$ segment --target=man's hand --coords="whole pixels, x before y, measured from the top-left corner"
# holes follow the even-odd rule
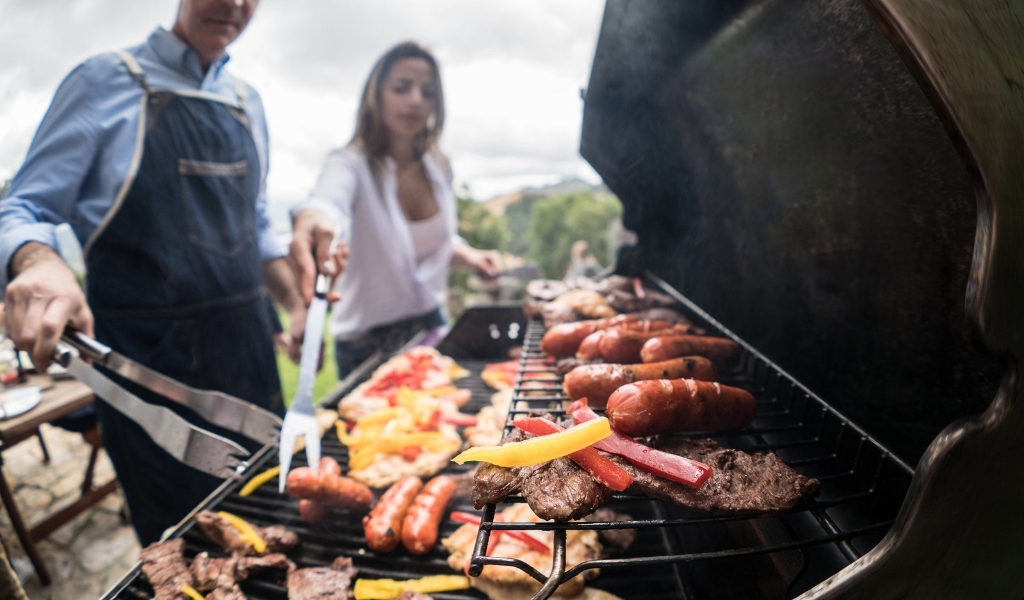
[[[49,365],[55,347],[66,326],[70,325],[89,336],[93,336],[93,317],[84,295],[73,273],[54,250],[40,243],[30,242],[21,247],[11,260],[11,271],[13,276],[6,289],[5,321],[8,335],[14,342],[17,348],[28,352],[37,370],[41,372]]]
[[[332,282],[343,272],[348,256],[348,246],[342,242],[334,244],[336,233],[336,226],[328,217],[317,211],[309,209],[300,212],[295,218],[293,225],[293,234],[289,257],[299,277],[299,287],[306,306],[313,299],[315,283],[318,272],[328,275]]]
[[[452,267],[468,267],[474,270],[475,274],[486,279],[493,279],[499,276],[504,269],[504,261],[501,253],[496,250],[479,250],[467,245],[454,245],[451,263]]]

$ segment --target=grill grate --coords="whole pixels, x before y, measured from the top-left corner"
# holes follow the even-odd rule
[[[707,516],[665,502],[616,493],[610,508],[632,515],[635,520],[615,523],[493,523],[494,505],[487,506],[472,562],[471,574],[479,573],[486,563],[519,567],[543,583],[549,578],[517,560],[482,555],[490,530],[558,530],[636,528],[640,539],[662,539],[659,547],[638,544],[628,556],[584,562],[556,576],[561,583],[588,569],[602,568],[598,586],[613,591],[604,584],[622,576],[636,577],[637,569],[676,568],[680,580],[674,597],[701,598],[789,598],[800,594],[854,561],[877,544],[893,524],[914,471],[875,440],[664,283],[656,280],[662,289],[680,301],[693,321],[713,333],[737,341],[745,350],[734,368],[720,372],[721,383],[750,390],[758,401],[754,423],[744,429],[709,436],[723,446],[749,452],[774,452],[797,471],[822,481],[817,498],[779,517]],[[526,328],[521,366],[505,431],[510,433],[512,420],[536,411],[563,417],[565,396],[553,360],[541,353],[539,344],[545,329],[540,321],[531,321]],[[523,502],[522,497],[509,497],[506,502]],[[546,598],[547,585],[535,598]],[[555,542],[565,544],[562,535]]]

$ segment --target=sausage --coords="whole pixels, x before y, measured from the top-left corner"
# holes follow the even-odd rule
[[[318,524],[326,520],[329,509],[328,507],[315,500],[309,499],[300,499],[299,504],[299,512],[301,517],[307,522],[311,524]]]
[[[638,381],[621,387],[608,398],[606,414],[613,429],[625,435],[636,437],[668,433],[679,433],[697,431],[720,431],[742,427],[753,421],[756,405],[754,397],[748,391],[712,382],[705,382],[688,379],[662,380]]]
[[[606,332],[603,330],[598,330],[585,337],[580,343],[575,357],[582,360],[601,360],[600,343]]]
[[[587,398],[591,407],[603,408],[611,394],[621,386],[638,381],[660,379],[678,379],[683,378],[714,382],[717,378],[716,371],[711,361],[703,357],[684,357],[656,363],[622,365],[618,364],[601,364],[578,366],[564,377],[564,388],[567,395],[573,400]]]
[[[456,490],[456,483],[450,476],[440,475],[430,480],[414,499],[406,514],[402,525],[401,534],[402,545],[410,552],[419,555],[425,554],[432,549],[438,538],[439,527],[446,507]]]
[[[687,334],[691,333],[691,326],[678,325],[665,328],[646,330],[636,330],[625,328],[614,328],[605,330],[602,337],[598,342],[600,357],[607,362],[625,364],[640,362],[640,352],[646,342],[653,337]]]
[[[408,476],[393,484],[381,497],[377,504],[369,514],[362,519],[367,546],[378,552],[390,552],[397,547],[401,539],[401,530],[404,518],[411,504],[423,485],[418,476]]]
[[[640,356],[644,363],[658,362],[682,356],[689,356],[693,355],[706,357],[717,363],[724,362],[738,357],[741,352],[740,346],[733,341],[723,338],[687,335],[676,335],[665,337],[654,337],[648,340],[641,349]]]
[[[341,467],[332,457],[322,457],[319,472],[314,474],[308,467],[302,467],[291,470],[287,478],[286,486],[289,494],[301,499],[314,500],[328,508],[332,508],[364,511],[369,509],[373,498],[372,491],[365,485],[352,479],[340,475]]]
[[[553,326],[546,331],[541,341],[541,349],[545,354],[555,357],[571,356],[575,354],[584,339],[594,332],[611,328],[626,327],[633,329],[646,330],[662,329],[672,327],[674,323],[666,320],[648,321],[634,315],[619,315],[615,317],[559,324]]]

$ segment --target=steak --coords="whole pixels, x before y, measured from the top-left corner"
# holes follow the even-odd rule
[[[358,573],[358,569],[354,568],[350,558],[337,557],[331,566],[306,568],[293,571],[287,576],[288,600],[350,600],[355,597],[351,589],[351,583]]]
[[[254,555],[255,551],[250,543],[242,540],[240,533],[228,520],[211,511],[203,510],[196,514],[195,520],[200,529],[213,541],[220,546],[227,552],[245,555]],[[266,542],[266,552],[285,552],[297,546],[299,542],[298,535],[279,524],[266,527],[254,527],[255,531]]]
[[[212,558],[204,551],[193,558],[190,568],[191,574],[195,582],[193,586],[199,592],[211,592],[206,595],[207,600],[215,599],[246,598],[237,584],[248,578],[251,573],[264,568],[276,568],[291,572],[296,567],[284,554],[276,553],[253,557],[234,555],[224,558]]]
[[[193,579],[186,564],[184,557],[185,543],[183,539],[174,539],[168,541],[155,543],[143,549],[140,554],[141,568],[155,591],[155,600],[175,600],[181,597],[180,593],[183,585],[193,585]]]
[[[713,468],[715,474],[699,488],[694,488],[652,475],[620,459],[612,457],[636,479],[628,490],[667,500],[697,511],[724,514],[743,513],[766,514],[788,510],[817,493],[820,482],[795,472],[773,453],[750,455],[738,450],[722,448],[711,439],[696,440],[688,438],[663,436],[655,441],[655,448],[705,463]]]
[[[774,454],[747,454],[738,450],[721,448],[711,439],[697,440],[680,437],[663,437],[653,445],[658,449],[705,463],[713,467],[714,475],[698,489],[656,476],[615,455],[606,455],[634,477],[634,482],[627,491],[673,502],[696,511],[720,514],[768,514],[788,510],[816,493],[820,482],[801,475],[786,465]],[[512,468],[484,465],[478,471],[471,497],[478,509],[486,504],[499,502],[518,490],[536,514],[543,519],[562,521],[582,518],[611,500],[612,491],[595,480],[566,457],[537,466]],[[516,441],[530,437],[516,429],[505,441]]]

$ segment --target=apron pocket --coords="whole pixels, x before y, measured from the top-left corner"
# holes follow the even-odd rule
[[[249,163],[245,160],[232,163],[225,163],[178,159],[178,169],[186,218],[188,240],[195,246],[228,257],[236,257],[255,240],[254,207],[254,197],[245,191],[249,183]]]

